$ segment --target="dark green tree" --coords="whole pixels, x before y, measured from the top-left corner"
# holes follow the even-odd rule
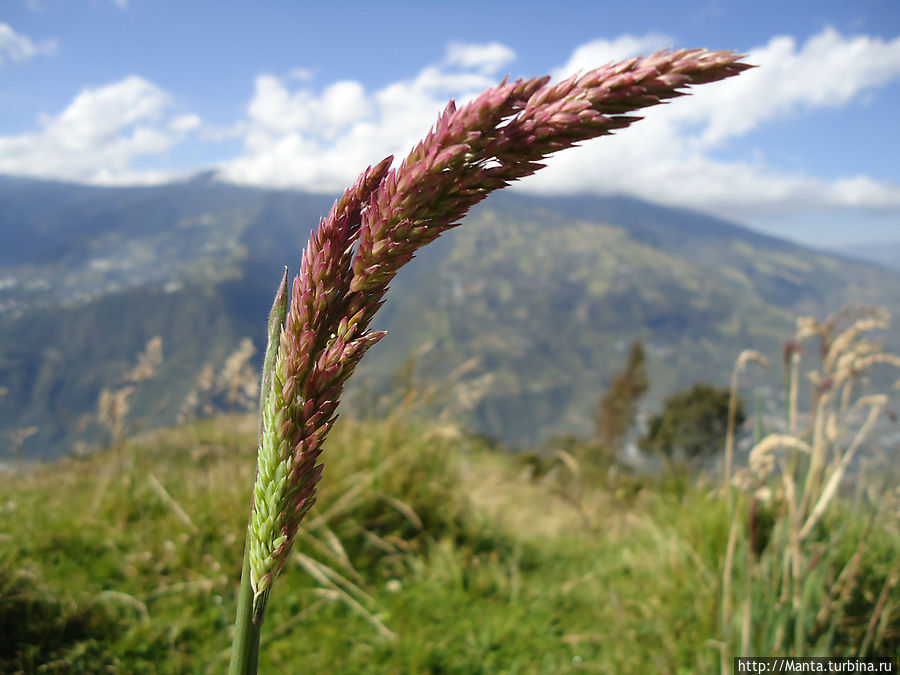
[[[660,454],[669,459],[682,459],[690,461],[717,453],[723,448],[727,429],[729,398],[730,394],[727,388],[716,388],[699,382],[689,389],[675,394],[665,400],[663,411],[650,419],[647,433],[639,441],[639,446],[643,451]],[[745,418],[742,402],[738,398],[736,410],[736,425],[742,424]]]
[[[641,341],[637,338],[631,345],[625,370],[613,377],[608,390],[599,403],[596,415],[596,428],[595,439],[611,452],[617,451],[624,436],[633,425],[637,407],[637,401],[648,389],[648,380],[646,374],[644,349]]]

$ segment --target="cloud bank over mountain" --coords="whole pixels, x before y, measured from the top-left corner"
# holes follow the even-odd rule
[[[106,185],[161,183],[210,167],[174,161],[197,147],[218,147],[223,158],[212,167],[223,180],[242,184],[335,193],[351,182],[361,169],[391,153],[401,158],[432,124],[449,98],[464,102],[501,79],[518,60],[514,49],[498,42],[479,44],[450,42],[442,59],[404,77],[375,87],[350,79],[318,83],[314,70],[301,65],[286,74],[258,73],[241,115],[227,124],[211,123],[181,103],[161,84],[134,73],[112,83],[82,89],[60,112],[42,114],[34,129],[0,137],[0,173],[51,178]],[[785,167],[771,161],[772,151],[754,147],[754,134],[768,125],[799,118],[809,118],[856,103],[871,92],[900,80],[900,38],[888,40],[865,35],[849,36],[827,26],[802,43],[788,35],[778,35],[750,51],[747,60],[761,67],[738,78],[706,87],[659,110],[650,110],[639,128],[550,159],[548,169],[522,182],[517,189],[543,194],[624,193],[669,205],[698,207],[722,217],[751,223],[790,219],[800,212],[867,213],[883,219],[900,217],[900,184],[858,171],[823,178],[804,167]],[[596,39],[573,48],[567,61],[551,70],[555,80],[621,58],[675,46],[676,40],[662,33]],[[36,42],[0,23],[0,65],[55,54],[54,41]]]

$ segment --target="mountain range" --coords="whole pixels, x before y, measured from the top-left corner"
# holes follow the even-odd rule
[[[673,392],[698,380],[726,384],[736,355],[745,348],[759,349],[777,363],[799,313],[825,317],[846,303],[879,304],[896,313],[900,299],[900,273],[761,234],[698,212],[664,207],[625,197],[538,197],[506,192],[487,198],[456,228],[422,251],[396,279],[375,325],[389,333],[361,363],[344,406],[374,410],[381,395],[415,384],[432,392],[431,405],[453,415],[473,431],[526,447],[560,434],[590,434],[597,401],[625,359],[631,339],[641,338],[647,348],[651,389],[643,404],[648,411]],[[0,176],[0,397],[0,430],[15,451],[29,458],[52,458],[138,428],[165,425],[223,409],[252,407],[254,378],[264,345],[266,315],[283,266],[296,273],[303,245],[334,196],[236,187],[203,175],[187,181],[154,187],[101,188]],[[885,337],[894,348],[900,347],[895,331]]]
[[[878,264],[884,267],[900,271],[900,240],[887,240],[878,242],[846,246],[836,249],[834,252],[857,259]]]

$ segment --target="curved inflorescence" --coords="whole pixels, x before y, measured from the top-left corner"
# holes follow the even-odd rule
[[[293,281],[290,308],[286,309],[286,278],[277,298],[270,323],[270,349],[264,373],[258,463],[249,534],[251,579],[256,616],[261,617],[269,587],[284,565],[301,520],[312,505],[323,466],[317,463],[324,439],[333,424],[342,387],[366,351],[384,335],[367,329],[397,271],[413,258],[414,252],[457,224],[470,208],[492,192],[542,168],[541,161],[550,154],[627,126],[640,119],[628,113],[683,95],[687,86],[729,78],[749,68],[735,53],[697,49],[665,52],[608,65],[551,85],[548,77],[500,83],[458,109],[451,100],[434,127],[397,168],[391,169],[392,156],[365,171],[337,202],[307,243],[298,276]]]

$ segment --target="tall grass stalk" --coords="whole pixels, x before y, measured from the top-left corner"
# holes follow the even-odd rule
[[[255,672],[260,630],[271,585],[286,563],[302,519],[314,502],[323,465],[317,463],[323,442],[332,425],[343,386],[366,351],[384,336],[368,327],[395,275],[417,250],[457,224],[469,209],[490,193],[542,168],[541,160],[555,152],[624,127],[639,119],[628,113],[683,95],[687,86],[728,78],[748,68],[735,53],[700,50],[679,50],[621,61],[551,85],[548,77],[502,82],[460,109],[451,101],[429,134],[396,169],[390,169],[391,157],[366,170],[337,202],[308,242],[287,309],[286,284],[281,285],[270,321],[270,340],[261,393],[261,433],[231,667],[231,673]]]
[[[876,603],[859,603],[856,592],[865,579],[864,563],[873,559],[870,531],[882,524],[886,500],[880,500],[866,516],[863,532],[852,529],[856,519],[846,516],[846,506],[838,498],[839,488],[848,475],[852,461],[871,434],[888,401],[884,394],[863,395],[861,382],[874,366],[884,364],[900,367],[900,357],[884,351],[869,333],[889,327],[889,314],[878,308],[864,308],[854,313],[842,312],[825,322],[801,317],[794,340],[785,349],[786,433],[770,433],[756,442],[749,455],[749,469],[740,470],[735,478],[744,489],[730,496],[731,526],[723,567],[721,616],[723,653],[722,672],[731,672],[730,656],[809,655],[835,655],[838,648],[848,656],[862,655],[882,644],[888,595],[898,579],[896,563],[887,573]],[[801,344],[812,337],[820,340],[820,367],[810,373],[812,412],[803,431],[798,411]],[[853,623],[867,628],[848,637],[848,613],[854,613]],[[731,608],[739,604],[743,610],[735,622]]]
[[[750,363],[756,363],[766,368],[769,363],[765,356],[754,350],[743,350],[734,364],[731,379],[727,423],[725,452],[724,475],[724,488],[727,494],[731,482],[733,466],[734,447],[736,430],[736,416],[738,404],[738,386],[739,376]]]

